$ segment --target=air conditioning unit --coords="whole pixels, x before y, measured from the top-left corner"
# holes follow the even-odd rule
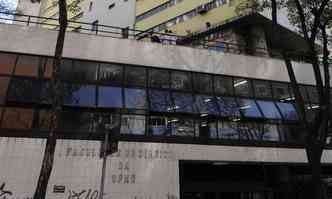
[[[204,4],[205,5],[201,5],[197,7],[197,13],[201,14],[201,15],[206,13],[208,10],[208,6]]]

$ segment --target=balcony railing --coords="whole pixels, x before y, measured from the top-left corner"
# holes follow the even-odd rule
[[[223,42],[211,40],[205,40],[201,39],[189,41],[187,36],[149,31],[145,31],[127,28],[118,27],[95,23],[89,23],[69,20],[68,22],[67,31],[76,32],[82,34],[90,34],[115,38],[130,39],[144,41],[149,41],[166,45],[176,45],[209,50],[214,51],[230,53],[260,56],[265,56],[280,57],[279,54],[274,54],[266,48],[258,48],[260,47],[250,48],[246,45],[227,42]],[[36,26],[49,29],[58,30],[59,26],[59,20],[55,18],[52,18],[37,16],[26,15],[17,13],[3,12],[0,11],[0,23],[10,22],[16,25],[32,26]],[[308,60],[308,57],[302,52],[287,52],[291,56],[296,56],[300,60]],[[6,18],[5,16],[12,16],[11,19]]]

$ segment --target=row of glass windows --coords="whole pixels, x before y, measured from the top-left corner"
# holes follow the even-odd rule
[[[255,100],[247,98],[239,98],[219,96],[203,95],[194,95],[191,93],[187,93],[164,90],[152,89],[148,90],[139,88],[127,88],[108,86],[85,85],[77,84],[65,83],[63,87],[63,104],[76,107],[122,108],[148,110],[152,112],[167,112],[188,113],[206,115],[212,115],[226,117],[237,117],[260,118],[283,120],[297,120],[297,116],[296,111],[292,103],[289,103],[277,101]],[[12,103],[18,103],[23,104],[32,103],[51,104],[52,95],[50,87],[48,82],[33,80],[34,79],[0,77],[0,84],[2,87],[0,94],[0,104]]]
[[[138,135],[167,136],[196,137],[204,137],[212,139],[242,140],[294,142],[303,141],[303,136],[295,125],[270,124],[254,123],[248,123],[228,121],[199,119],[188,117],[149,116],[124,114],[71,111],[67,110],[62,113],[61,120],[58,124],[58,129],[65,131],[69,131],[73,133],[83,132],[88,133],[102,133],[109,130],[123,134]],[[50,123],[50,112],[46,110],[36,110],[25,108],[0,108],[0,127],[8,129],[35,129],[48,130]]]
[[[173,71],[162,69],[148,69],[141,67],[126,66],[117,64],[100,63],[65,59],[62,64],[61,77],[66,81],[87,84],[97,84],[118,86],[143,87],[166,89],[207,94],[212,94],[228,96],[234,96],[262,98],[271,99],[282,101],[294,101],[293,94],[288,83],[284,83],[233,77],[218,75],[203,74],[193,72],[177,71]],[[25,76],[39,78],[50,78],[52,71],[52,59],[41,58],[37,56],[31,56],[0,53],[0,75],[10,75]],[[316,87],[312,86],[307,86],[301,85],[300,89],[304,99],[308,103],[314,104],[318,102],[318,93]],[[1,78],[1,85],[7,85],[8,81],[6,78]],[[0,87],[0,92],[5,89]]]

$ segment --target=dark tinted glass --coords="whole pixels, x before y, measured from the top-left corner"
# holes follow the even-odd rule
[[[69,84],[68,84],[65,84],[64,89],[64,104],[66,105],[77,106],[81,106],[92,107],[96,105],[96,86],[92,85]]]
[[[203,74],[199,74],[195,73],[193,76],[194,80],[193,83],[194,89],[196,92],[205,93],[212,93],[212,89],[213,87],[212,82],[212,77],[211,75]]]
[[[94,113],[94,124],[97,133],[102,133],[106,131],[117,134],[120,132],[120,115],[115,113],[101,112],[99,113]]]
[[[51,104],[52,102],[53,96],[52,94],[53,90],[52,92],[51,82],[49,81],[44,81],[41,86],[40,102],[44,104]]]
[[[289,92],[289,89],[288,84],[284,83],[272,83],[273,95],[274,99],[279,100],[285,100],[290,98],[291,96]]]
[[[121,134],[127,134],[140,135],[144,135],[145,133],[145,116],[137,115],[122,115],[121,126]]]
[[[278,141],[280,140],[279,136],[278,127],[277,125],[269,124],[265,124],[264,127],[264,133],[262,137],[262,140],[267,141]]]
[[[126,85],[136,86],[140,86],[145,87],[146,83],[146,70],[144,68],[132,67],[126,66],[125,71],[125,78]]]
[[[254,86],[255,96],[261,98],[271,98],[272,96],[272,90],[271,90],[272,88],[270,83],[266,81],[260,81],[256,80],[255,82],[254,80]]]
[[[220,112],[221,116],[228,117],[239,117],[240,115],[239,107],[237,103],[234,98],[228,97],[218,97],[216,98],[220,109]]]
[[[278,128],[280,136],[280,141],[298,143],[304,143],[305,139],[306,136],[304,132],[306,132],[298,125],[279,125]]]
[[[39,114],[39,119],[38,123],[39,121],[38,127],[42,130],[47,130],[51,128],[52,114],[51,116],[52,112],[49,110],[40,110],[38,114]]]
[[[305,102],[309,102],[310,101],[309,98],[307,91],[305,86],[300,85],[299,87],[300,91],[301,94],[303,99]]]
[[[17,57],[17,55],[15,54],[0,53],[0,74],[12,74],[15,64]]]
[[[217,125],[215,121],[207,119],[201,118],[202,119],[195,122],[196,127],[196,131],[199,131],[199,135],[202,137],[206,137],[207,138],[209,137],[214,139],[217,138]],[[197,135],[197,132],[196,133]]]
[[[0,77],[0,105],[5,103],[6,99],[7,92],[9,84],[10,79],[7,77]]]
[[[218,124],[218,138],[221,139],[239,139],[238,126],[238,124],[234,122],[219,121]]]
[[[162,70],[153,69],[149,70],[149,83],[150,87],[159,88],[169,88],[170,86],[170,72],[166,70]]]
[[[150,98],[150,109],[151,111],[162,112],[173,112],[175,111],[171,101],[170,93],[167,91],[154,90],[150,90],[149,92]]]
[[[61,69],[60,67],[61,74],[61,78],[65,80],[75,80],[75,76],[73,66],[73,60],[66,59],[62,59],[61,62]]]
[[[72,73],[74,76],[75,80],[86,81],[92,81],[97,80],[97,75],[98,63],[85,61],[79,61],[75,60],[73,63],[73,69]]]
[[[246,79],[239,78],[235,78],[234,81],[234,85],[235,95],[241,96],[245,96],[250,97],[252,96],[252,88],[251,81]]]
[[[94,122],[94,118],[93,113],[88,112],[76,111],[63,111],[61,115],[59,124],[59,128],[64,130],[76,132],[74,131],[93,132],[95,131]]]
[[[194,103],[192,94],[180,93],[173,93],[172,95],[174,102],[176,112],[183,112],[190,113],[194,112],[193,106],[193,102]]]
[[[237,130],[239,134],[239,138],[242,140],[262,140],[262,138],[264,131],[264,125],[259,123],[240,123],[238,124],[238,128]]]
[[[98,92],[98,106],[101,107],[107,107],[122,108],[122,88],[118,87],[112,87],[100,86]]]
[[[177,136],[183,136],[194,137],[195,135],[195,125],[194,120],[186,118],[172,118],[170,124],[171,122],[172,135]]]
[[[38,82],[34,80],[30,79],[15,78],[11,78],[10,83],[8,94],[8,98],[6,98],[10,101],[22,102],[26,103],[37,102],[38,98],[39,92]]]
[[[5,108],[3,114],[3,118],[1,126],[2,128],[15,129],[29,129],[32,127],[33,115],[33,109],[23,108]]]
[[[279,111],[280,109],[282,115],[285,120],[297,120],[298,118],[298,116],[295,108],[293,104],[289,103],[283,103],[280,102],[276,103],[279,108]]]
[[[152,135],[163,136],[167,136],[171,135],[171,119],[166,117],[160,116],[151,116],[149,122],[149,131]]]
[[[232,78],[228,77],[216,76],[214,81],[215,87],[215,92],[216,94],[225,95],[233,95],[233,82]]]
[[[200,95],[196,95],[198,96],[195,96],[195,107],[196,111],[202,114],[210,114],[217,115],[219,114],[219,110],[215,99],[213,96]]]
[[[15,75],[30,76],[37,76],[39,66],[41,66],[41,58],[36,56],[32,56],[20,55],[18,58],[18,59],[15,70]]]
[[[172,72],[171,79],[171,85],[173,89],[184,90],[190,90],[192,89],[192,85],[191,76],[189,72]]]
[[[123,76],[123,68],[121,65],[111,64],[100,64],[99,79],[102,83],[106,83],[120,85],[122,84]]]
[[[125,91],[125,106],[126,108],[139,109],[146,109],[147,107],[146,91],[143,89],[132,89],[126,88]]]
[[[258,100],[257,102],[261,109],[265,117],[269,119],[280,119],[282,118],[275,104],[273,103],[275,102],[267,101]]]
[[[319,98],[318,89],[316,87],[312,86],[308,86],[306,87],[309,97],[309,98],[312,104],[313,103],[317,103],[319,102]]]
[[[246,99],[238,99],[238,102],[241,113],[242,111],[243,116],[247,117],[251,117],[258,118],[262,117],[262,116],[254,100]]]

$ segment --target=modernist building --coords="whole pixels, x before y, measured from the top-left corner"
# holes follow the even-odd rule
[[[78,198],[96,199],[99,195],[102,161],[99,156],[101,142],[109,129],[119,141],[118,152],[108,158],[104,199],[201,199],[205,198],[262,199],[302,198],[308,188],[306,182],[309,173],[303,140],[305,136],[298,124],[298,117],[284,61],[269,55],[280,46],[266,45],[265,55],[244,50],[232,51],[225,47],[204,49],[155,43],[70,32],[66,36],[61,73],[64,90],[62,115],[58,124],[57,133],[58,137],[54,167],[47,191],[47,199]],[[49,84],[57,32],[39,27],[27,27],[1,24],[0,32],[0,196],[8,198],[31,198],[37,182],[49,127],[51,93]],[[301,87],[301,91],[307,105],[307,109],[313,116],[317,107],[317,91],[311,66],[294,56],[293,66]],[[323,176],[328,184],[331,174],[332,152],[328,142],[322,158],[324,167]],[[305,47],[301,37],[278,26],[286,43]],[[240,26],[253,17],[259,17],[262,30],[269,23],[258,16],[250,15],[235,23]],[[270,36],[262,39],[267,43]]]

